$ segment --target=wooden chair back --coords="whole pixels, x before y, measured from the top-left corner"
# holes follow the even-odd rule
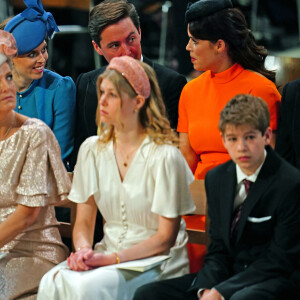
[[[61,207],[68,208],[70,211],[70,222],[59,222],[59,231],[61,235],[62,238],[64,238],[72,240],[72,236],[73,228],[75,223],[76,215],[77,204],[69,200],[63,200],[65,201],[61,201],[55,204],[55,207]],[[72,182],[73,174],[73,173],[68,173],[71,180]]]
[[[55,207],[60,207],[69,208],[70,210],[70,222],[59,222],[59,231],[61,235],[61,237],[65,238],[72,239],[72,233],[75,222],[76,214],[76,207],[77,207],[76,203],[73,202],[68,200],[65,200],[55,204]]]
[[[195,210],[194,214],[199,215],[204,215],[205,217],[205,228],[204,230],[196,229],[187,229],[187,231],[189,238],[189,243],[198,244],[208,245],[209,241],[208,232],[209,226],[209,222],[207,214],[207,204],[205,188],[204,184],[204,180],[196,180],[190,185],[190,189],[193,200],[196,206],[196,210]]]

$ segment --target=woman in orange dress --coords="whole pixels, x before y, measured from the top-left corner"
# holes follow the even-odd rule
[[[186,20],[189,39],[186,49],[190,52],[191,60],[195,70],[203,72],[200,76],[188,83],[183,89],[179,103],[179,118],[177,131],[180,135],[180,149],[194,174],[196,179],[204,179],[208,170],[230,159],[228,154],[222,143],[218,129],[219,114],[227,102],[237,94],[250,94],[261,97],[267,102],[271,117],[271,127],[274,133],[277,128],[278,109],[281,97],[274,83],[276,73],[266,70],[264,63],[267,53],[265,48],[256,44],[254,37],[247,25],[244,15],[237,9],[233,8],[230,0],[200,0],[188,7],[186,13]],[[186,217],[187,228],[201,228],[204,220],[193,217]],[[201,266],[197,265],[191,265],[191,271],[197,271]],[[272,145],[276,144],[274,138]],[[197,261],[192,257],[193,262]]]

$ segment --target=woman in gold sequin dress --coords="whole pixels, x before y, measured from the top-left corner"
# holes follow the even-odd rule
[[[17,299],[34,299],[41,277],[51,268],[66,258],[68,251],[61,240],[58,229],[53,206],[51,204],[66,198],[70,188],[70,182],[60,157],[60,149],[51,130],[42,122],[36,119],[31,119],[14,112],[16,101],[16,88],[13,82],[9,58],[17,52],[14,39],[11,34],[0,30],[0,300]]]

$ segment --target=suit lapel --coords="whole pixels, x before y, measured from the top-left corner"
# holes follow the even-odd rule
[[[237,244],[241,237],[245,227],[248,217],[258,201],[261,199],[265,191],[269,189],[269,185],[273,182],[276,171],[278,167],[279,161],[274,152],[271,148],[268,148],[268,154],[255,183],[252,186],[248,196],[245,201],[238,226],[237,239],[236,237],[235,244]]]
[[[143,57],[143,62],[147,64],[153,68],[154,70],[154,65],[153,61],[152,61],[148,58],[144,56]]]
[[[96,87],[97,81],[98,78],[100,74],[101,74],[105,71],[107,66],[104,66],[100,68],[95,70],[93,74],[90,78],[91,81],[94,86]]]
[[[97,108],[98,104],[97,89],[97,80],[100,74],[101,74],[106,70],[106,66],[100,68],[93,71],[93,73],[89,76],[87,81],[86,82],[86,86],[83,105],[82,109],[84,110],[83,114],[84,116],[84,124],[86,124],[87,137],[92,136],[97,134],[96,115]]]
[[[235,164],[231,161],[226,171],[222,175],[221,185],[220,190],[220,196],[222,197],[221,206],[221,216],[222,220],[221,224],[224,224],[225,242],[228,248],[228,250],[231,246],[230,236],[231,220],[233,204],[234,196],[235,196],[236,180],[237,182],[236,175],[236,171]]]

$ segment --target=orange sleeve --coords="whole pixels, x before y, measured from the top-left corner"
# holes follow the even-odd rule
[[[189,100],[186,86],[185,86],[182,91],[179,101],[178,110],[178,114],[179,116],[177,130],[178,132],[187,133],[188,133],[189,130],[188,129],[189,124],[187,108],[187,101]]]
[[[270,83],[269,83],[265,85],[258,85],[254,87],[253,88],[251,92],[252,95],[257,96],[265,100],[268,105],[270,114],[270,127],[271,127],[273,131],[277,130],[278,124],[279,110],[280,106],[281,96],[276,87],[271,81]]]

